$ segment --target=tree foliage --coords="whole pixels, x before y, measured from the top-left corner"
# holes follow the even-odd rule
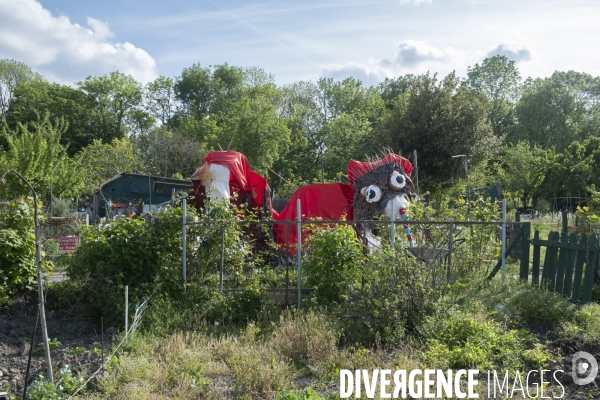
[[[69,157],[64,146],[60,142],[61,136],[67,128],[63,120],[56,120],[53,124],[49,119],[48,114],[26,125],[18,123],[15,131],[5,131],[9,149],[0,153],[0,170],[15,169],[25,177],[32,185],[38,194],[46,198],[49,194],[52,183],[54,195],[69,195],[79,192],[82,182],[81,157]],[[0,186],[0,196],[4,198],[10,198],[14,196],[26,196],[30,194],[30,189],[23,185],[17,177],[10,175],[7,179],[7,185]]]
[[[500,154],[501,164],[497,168],[498,177],[502,183],[504,189],[522,199],[523,207],[526,207],[530,198],[538,194],[541,185],[545,178],[549,164],[547,152],[537,146],[531,146],[525,142],[519,142],[515,145],[508,145],[503,148]]]
[[[13,201],[0,204],[0,305],[7,301],[9,296],[17,291],[25,289],[31,290],[35,288],[37,274],[35,252],[35,229],[32,205],[25,201]]]
[[[410,90],[397,98],[393,109],[386,114],[380,136],[380,143],[396,151],[403,150],[410,153],[415,148],[420,156],[419,161],[419,182],[429,185],[451,182],[454,161],[451,157],[458,154],[467,154],[471,166],[482,162],[495,152],[499,144],[499,139],[494,137],[487,121],[489,106],[485,100],[478,97],[474,99],[460,83],[458,78],[452,73],[439,82],[436,76],[423,75],[414,80]]]
[[[488,114],[488,118],[496,136],[503,136],[513,124],[513,114],[514,106],[519,98],[520,84],[521,77],[518,70],[515,66],[513,61],[508,60],[505,56],[498,56],[484,59],[481,65],[477,64],[468,68],[467,73],[468,77],[464,82],[465,86],[477,94],[483,94],[490,100],[491,106]]]
[[[99,185],[109,179],[118,174],[126,172],[135,173],[148,173],[147,168],[145,168],[133,142],[126,138],[121,139],[115,139],[109,143],[103,143],[96,139],[92,144],[83,149],[79,156],[82,161],[82,168],[84,172],[83,181],[86,185]]]

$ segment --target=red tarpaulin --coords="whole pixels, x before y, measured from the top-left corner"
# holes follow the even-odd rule
[[[263,177],[251,170],[247,158],[241,153],[233,151],[214,151],[209,153],[204,159],[204,163],[210,163],[220,165],[229,169],[230,173],[230,190],[232,194],[238,190],[250,192],[255,203],[258,207],[262,204],[265,190],[268,181]],[[193,181],[201,181],[202,170],[198,170],[193,176],[189,178]]]
[[[345,216],[346,219],[352,219],[352,208],[354,193],[353,188],[349,185],[341,183],[326,183],[324,184],[314,184],[299,188],[293,195],[287,205],[279,214],[274,213],[274,217],[276,221],[297,221],[297,201],[299,198],[301,205],[301,220],[317,219],[326,220],[338,220]],[[273,230],[275,242],[279,245],[282,250],[286,251],[286,224],[275,224]],[[289,231],[289,240],[290,248],[293,252],[297,241],[297,226],[291,223]]]
[[[399,166],[403,168],[407,176],[411,175],[413,168],[409,160],[393,153],[388,153],[383,159],[372,162],[363,162],[354,160],[350,160],[348,167],[348,176],[349,184],[353,185],[355,180],[359,177],[365,174],[371,170],[386,164],[394,162]]]

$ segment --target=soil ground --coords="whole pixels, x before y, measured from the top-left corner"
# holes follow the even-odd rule
[[[0,392],[6,391],[14,396],[18,393],[22,395],[31,340],[37,312],[37,293],[29,293],[12,298],[8,304],[0,308]],[[50,350],[54,375],[67,364],[75,375],[80,372],[88,376],[101,366],[100,348],[101,336],[98,325],[87,319],[67,311],[47,310],[47,319],[48,335],[51,341],[61,343],[55,348]],[[45,374],[45,359],[41,344],[42,340],[41,325],[38,324],[37,334],[32,355],[28,385],[42,373]],[[111,339],[116,333],[116,329],[105,329],[104,339],[105,355],[111,346]]]

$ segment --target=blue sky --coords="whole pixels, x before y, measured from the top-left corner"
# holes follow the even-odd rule
[[[443,76],[453,70],[464,77],[468,66],[481,62],[488,55],[503,54],[516,61],[523,76],[548,76],[555,70],[577,70],[600,76],[600,22],[600,0],[543,1],[487,0],[303,1],[201,1],[177,0],[165,1],[145,0],[98,1],[78,0],[0,0],[0,58],[10,58],[25,62],[50,80],[71,84],[91,75],[100,75],[119,69],[146,83],[159,75],[174,77],[195,62],[205,66],[224,63],[245,67],[258,66],[273,74],[278,84],[329,76],[341,79],[351,75],[368,84],[375,84],[384,78],[410,73],[437,72]]]

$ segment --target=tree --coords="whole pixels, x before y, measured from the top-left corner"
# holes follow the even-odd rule
[[[469,165],[474,167],[494,153],[499,145],[499,139],[495,138],[488,120],[489,104],[482,96],[475,97],[460,85],[455,73],[451,73],[439,82],[435,75],[422,75],[415,79],[409,91],[398,97],[393,109],[384,115],[384,120],[378,133],[379,142],[397,151],[403,150],[409,152],[416,149],[419,155],[419,183],[426,185],[451,183],[453,167],[455,162],[451,157],[458,154],[466,154],[469,158]]]
[[[497,173],[498,178],[502,183],[504,190],[517,196],[523,201],[523,207],[527,207],[529,199],[539,193],[539,189],[546,175],[549,164],[547,152],[536,145],[531,146],[525,142],[519,142],[514,145],[511,144],[505,145],[500,153],[500,162],[498,166]]]
[[[86,185],[99,185],[109,179],[118,174],[126,172],[135,173],[147,173],[147,169],[143,164],[141,159],[132,142],[126,138],[114,139],[109,143],[103,143],[96,139],[92,144],[83,149],[79,156],[82,161],[82,169],[85,173],[83,179]]]
[[[41,80],[36,80],[29,82],[24,82],[17,87],[7,114],[7,124],[14,130],[18,123],[26,125],[32,121],[36,121],[39,115],[48,114],[51,120],[62,119],[66,122],[65,130],[61,135],[61,144],[65,145],[69,154],[73,155],[92,142],[94,133],[94,109],[93,104],[85,93],[69,86],[46,82]]]
[[[406,75],[397,77],[391,79],[386,77],[378,86],[380,93],[381,97],[384,101],[389,109],[393,108],[393,104],[397,97],[407,92],[410,88],[415,77],[415,76],[411,74]]]
[[[146,110],[152,117],[161,122],[162,126],[167,126],[178,109],[178,104],[175,95],[174,79],[161,76],[146,85],[144,94]]]
[[[39,74],[32,72],[30,68],[23,63],[14,60],[2,59],[0,61],[0,127],[5,119],[6,113],[7,113],[16,90],[21,83],[44,80]]]
[[[126,133],[126,118],[132,111],[137,109],[141,106],[142,100],[142,85],[130,76],[116,71],[101,77],[87,77],[85,81],[77,83],[79,87],[88,96],[94,107],[94,139],[101,140],[105,142],[109,142],[114,139],[123,137]]]
[[[568,72],[556,72],[549,78],[530,79],[525,82],[522,96],[515,111],[518,122],[510,136],[511,141],[515,142],[525,140],[539,145],[546,149],[553,147],[559,152],[563,151],[574,141],[582,141],[591,136],[600,136],[600,109],[598,105],[600,98],[600,88],[599,79],[586,74],[570,71]]]
[[[321,175],[328,180],[339,179],[345,172],[349,158],[364,158],[366,153],[371,152],[380,145],[374,141],[373,128],[383,112],[384,104],[377,88],[364,88],[359,80],[351,78],[341,81],[335,81],[329,78],[323,78],[316,82],[298,82],[281,89],[280,117],[284,119],[291,131],[291,145],[288,151],[275,166],[276,170],[283,172],[289,177],[296,177],[303,181],[321,180]]]
[[[513,114],[514,106],[519,97],[521,77],[518,70],[514,65],[514,61],[510,61],[504,56],[497,55],[483,60],[482,65],[476,64],[467,70],[467,79],[463,82],[466,88],[478,94],[483,94],[491,101],[492,105],[489,112],[488,117],[496,136],[500,137],[506,134],[507,130],[513,123]]]
[[[572,196],[577,197],[586,193],[591,186],[600,187],[600,138],[596,137],[591,137],[581,142],[572,142],[562,153],[552,153],[548,169],[540,189],[543,195],[547,198]]]
[[[153,174],[168,177],[179,175],[184,177],[191,176],[196,169],[202,164],[205,153],[200,144],[178,133],[169,131],[165,126],[151,130],[146,134],[139,136],[137,143],[137,147],[141,156],[144,166]]]
[[[8,132],[8,150],[0,153],[0,169],[4,171],[11,168],[16,170],[30,182],[38,194],[48,198],[51,184],[55,195],[68,195],[77,193],[82,186],[82,170],[80,166],[80,157],[69,158],[65,148],[60,142],[61,135],[66,129],[66,125],[63,120],[58,120],[54,123],[50,122],[48,113],[42,118],[25,126],[19,123],[16,130]],[[0,187],[0,197],[27,196],[30,191],[15,177],[9,177],[7,185]]]

